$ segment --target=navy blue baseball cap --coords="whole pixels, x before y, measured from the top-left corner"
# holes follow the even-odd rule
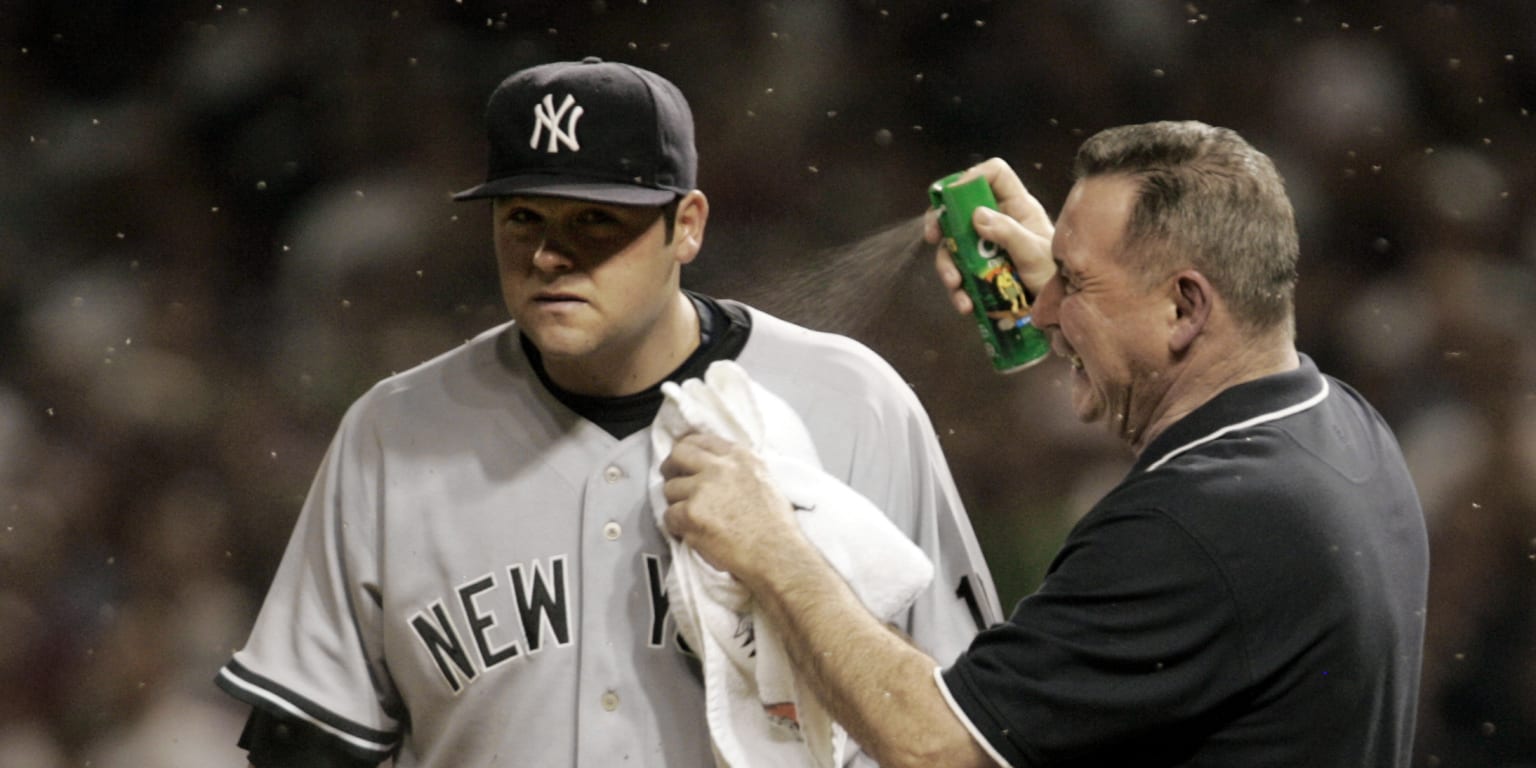
[[[695,188],[697,163],[692,115],[686,100],[674,84],[655,73],[626,64],[589,57],[581,61],[548,63],[516,72],[501,83],[491,96],[485,113],[490,152],[486,182],[453,195],[459,201],[512,195],[549,196],[628,205],[662,205]]]

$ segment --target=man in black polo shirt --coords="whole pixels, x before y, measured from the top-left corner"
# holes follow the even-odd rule
[[[1294,345],[1293,299],[1298,248],[1292,209],[1272,163],[1235,133],[1196,123],[1158,123],[1105,130],[1079,148],[1075,184],[1055,225],[1004,162],[993,159],[972,170],[989,178],[1003,215],[978,212],[977,232],[1008,249],[1036,300],[1032,317],[1072,366],[1072,406],[1082,420],[1104,423],[1137,454],[1132,471],[1071,531],[1039,590],[944,668],[871,619],[798,530],[786,504],[743,448],[698,436],[681,443],[666,463],[669,530],[748,586],[786,636],[801,671],[854,738],[883,765],[1408,766],[1421,658],[1428,556],[1422,512],[1395,439],[1381,417],[1351,387],[1322,373]],[[948,258],[940,253],[937,266],[960,311],[971,309]]]

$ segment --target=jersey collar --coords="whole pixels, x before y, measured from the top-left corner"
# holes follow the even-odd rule
[[[1277,420],[1310,409],[1323,401],[1329,395],[1330,385],[1310,358],[1302,353],[1297,369],[1268,376],[1229,388],[1168,428],[1143,451],[1132,469],[1132,474],[1152,471],[1184,452],[1234,432]]]

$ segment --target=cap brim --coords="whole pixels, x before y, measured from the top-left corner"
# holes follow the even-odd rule
[[[662,189],[604,181],[587,181],[545,176],[518,176],[493,180],[452,195],[455,201],[463,201],[516,195],[554,197],[624,205],[657,206],[666,204],[685,192],[680,190]]]

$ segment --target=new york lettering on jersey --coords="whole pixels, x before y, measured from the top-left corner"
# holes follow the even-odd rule
[[[451,598],[439,599],[409,617],[410,626],[440,672],[447,688],[454,693],[486,672],[525,654],[537,654],[548,640],[553,647],[566,647],[572,643],[573,612],[568,596],[567,555],[551,556],[547,570],[536,560],[528,565],[510,564],[504,582],[492,571],[458,588]],[[645,633],[645,644],[656,649],[671,647],[685,653],[688,649],[674,629],[671,646],[666,641],[669,613],[664,555],[643,554],[641,579],[645,582],[651,619]],[[498,634],[513,638],[499,645],[492,635]],[[461,607],[461,612],[448,610],[449,603]],[[515,611],[508,610],[509,602],[515,606]]]

